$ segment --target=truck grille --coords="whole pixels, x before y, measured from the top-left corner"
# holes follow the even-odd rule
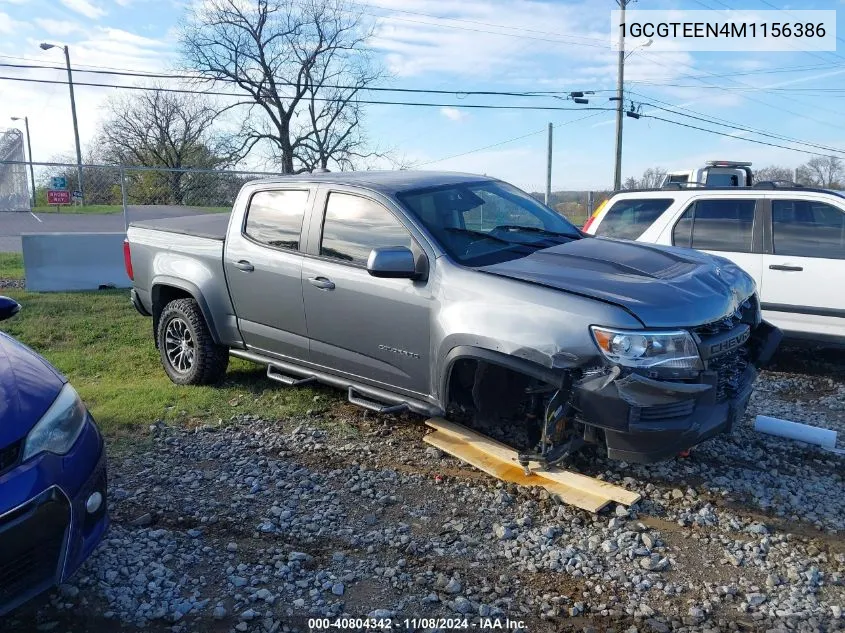
[[[708,369],[717,371],[716,398],[719,402],[735,397],[744,387],[742,378],[748,365],[748,353],[747,344],[729,352],[713,358],[708,361]]]
[[[0,474],[2,474],[16,465],[20,456],[22,441],[18,441],[9,446],[0,449]]]
[[[22,601],[48,588],[58,581],[61,569],[61,562],[70,516],[70,508],[67,499],[54,489],[37,499],[0,519],[0,615]]]

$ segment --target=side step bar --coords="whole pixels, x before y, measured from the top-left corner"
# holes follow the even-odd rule
[[[269,379],[279,382],[287,386],[297,387],[312,384],[317,382],[317,378],[314,376],[310,376],[302,378],[297,378],[283,373],[277,368],[272,365],[268,365],[266,374]]]
[[[336,375],[262,355],[251,350],[230,349],[230,355],[268,367],[267,376],[272,380],[288,386],[300,386],[317,382],[350,391],[349,402],[372,411],[382,413],[396,413],[402,411],[411,411],[429,416],[442,416],[444,413],[436,403],[424,399],[408,398],[383,389],[355,382]]]
[[[373,400],[368,399],[356,393],[354,387],[350,386],[348,389],[348,400],[350,403],[376,413],[383,414],[390,414],[404,412],[409,410],[409,403],[403,402],[393,405],[382,404]]]

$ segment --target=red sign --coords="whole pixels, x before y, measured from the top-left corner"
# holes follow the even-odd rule
[[[49,205],[55,205],[70,204],[70,192],[66,190],[47,190],[47,200]]]

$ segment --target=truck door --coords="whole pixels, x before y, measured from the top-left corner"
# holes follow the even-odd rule
[[[320,191],[311,224],[309,255],[303,265],[303,292],[309,337],[311,341],[311,361],[333,371],[374,384],[389,385],[413,394],[430,394],[430,358],[431,301],[430,282],[371,277],[365,267],[369,253],[374,247],[405,246],[414,249],[420,248],[408,227],[388,207],[369,197],[338,187]]]
[[[242,224],[238,230],[232,227],[225,243],[224,267],[230,294],[243,340],[248,347],[277,356],[302,360],[308,360],[308,342],[302,293],[303,240],[302,235],[303,220],[309,210],[315,190],[307,185],[289,188],[271,188],[255,191],[247,202],[247,207]]]

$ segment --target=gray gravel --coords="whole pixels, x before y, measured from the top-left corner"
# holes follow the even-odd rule
[[[825,631],[845,629],[844,458],[799,443],[760,435],[751,430],[751,416],[759,412],[842,429],[845,422],[843,379],[779,373],[764,374],[745,421],[734,435],[700,445],[689,458],[648,466],[611,462],[594,453],[584,456],[576,467],[641,493],[644,499],[632,509],[612,507],[598,516],[557,503],[545,490],[500,483],[421,443],[425,430],[419,419],[371,418],[350,409],[302,420],[266,421],[246,416],[192,430],[151,424],[148,436],[131,450],[112,455],[110,500],[113,526],[107,539],[73,581],[6,619],[11,629],[92,631],[133,630],[273,632],[297,627],[307,615],[397,617],[506,617],[523,620],[529,630],[708,631]]]

